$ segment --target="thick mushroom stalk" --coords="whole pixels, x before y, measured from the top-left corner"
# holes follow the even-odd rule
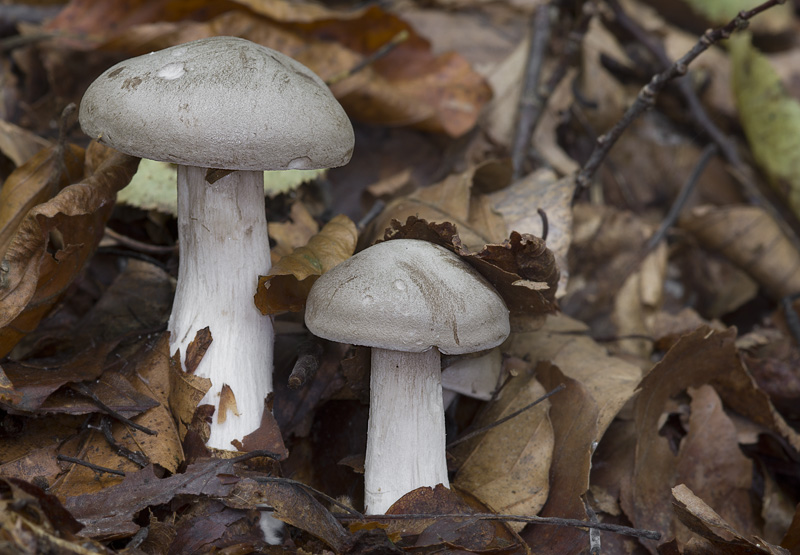
[[[209,326],[213,341],[194,374],[211,380],[211,386],[201,403],[215,406],[208,443],[209,447],[225,450],[234,449],[230,441],[239,440],[259,427],[264,409],[264,400],[272,390],[273,328],[271,319],[260,314],[253,302],[257,281],[254,276],[266,274],[271,267],[263,187],[263,173],[259,171],[235,171],[212,184],[205,181],[206,169],[192,166],[178,166],[178,222],[181,251],[178,282],[169,328],[171,335],[171,353],[179,348],[184,361],[188,345],[200,329]],[[224,386],[228,386],[232,395],[220,395]]]
[[[433,487],[440,483],[449,488],[445,446],[445,425],[441,382],[440,353],[435,347],[421,353],[413,353],[377,348],[371,350],[370,409],[365,467],[365,509],[368,514],[384,514],[400,497],[417,488],[426,486]]]

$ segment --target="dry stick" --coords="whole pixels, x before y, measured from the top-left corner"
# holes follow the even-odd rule
[[[150,461],[144,453],[133,451],[117,443],[112,433],[111,422],[108,417],[102,417],[99,428],[107,442],[112,448],[116,450],[117,454],[125,457],[142,468],[150,464]]]
[[[110,416],[117,420],[124,423],[133,428],[149,435],[158,435],[158,433],[132,421],[109,407],[99,399],[96,394],[92,391],[83,383],[75,383],[71,385],[71,389],[87,397],[91,400],[102,410]]]
[[[153,245],[136,240],[113,230],[113,229],[107,227],[103,233],[118,243],[124,246],[143,253],[158,255],[171,254],[178,251],[178,246],[169,246]]]
[[[689,197],[694,190],[699,179],[712,157],[717,153],[717,148],[715,144],[710,144],[703,151],[700,158],[692,172],[689,178],[684,184],[666,216],[655,233],[649,239],[643,248],[642,259],[654,249],[663,239],[668,231],[675,223]]]
[[[257,482],[267,483],[271,482],[284,483],[299,487],[309,492],[313,495],[319,496],[326,501],[350,514],[350,518],[362,520],[365,520],[365,515],[348,506],[320,491],[304,483],[287,478],[277,477],[258,476],[251,478]],[[340,518],[344,517],[343,514]]]
[[[658,531],[644,530],[602,522],[590,522],[577,519],[566,519],[554,517],[546,517],[483,513],[469,514],[455,513],[453,514],[409,514],[387,515],[370,515],[366,518],[370,521],[374,520],[378,521],[411,519],[415,520],[428,519],[461,518],[467,520],[501,520],[511,522],[531,523],[584,528],[595,529],[643,539],[659,540],[662,536]],[[333,515],[339,520],[352,520],[358,517],[343,515]]]
[[[486,432],[512,419],[559,392],[565,388],[565,384],[561,384],[533,402],[510,414],[490,424],[472,432],[447,444],[446,448],[449,449],[456,445],[461,443]]]
[[[743,162],[734,143],[712,120],[703,106],[689,80],[685,79],[676,80],[677,87],[688,107],[693,120],[697,122],[698,128],[708,136],[717,147],[725,160],[730,164],[733,177],[741,184],[748,202],[764,209],[798,250],[800,250],[800,241],[792,228],[788,225],[774,206],[761,192],[755,184],[755,178],[751,167]],[[643,44],[664,68],[669,67],[672,62],[661,44],[657,41],[622,9],[617,0],[607,0],[608,5],[612,8],[616,19],[620,26],[627,31],[638,41]]]
[[[349,77],[365,68],[389,53],[400,44],[408,39],[410,35],[406,29],[399,32],[386,43],[377,50],[365,58],[348,70],[343,71],[329,78],[325,83],[329,86],[333,85],[342,80]]]
[[[65,455],[57,454],[57,460],[77,464],[91,469],[96,472],[107,473],[120,476],[125,477],[126,473],[121,471],[93,464],[78,458],[70,457]]]
[[[551,5],[547,3],[538,7],[531,19],[530,38],[530,46],[521,94],[519,101],[517,123],[512,144],[512,166],[513,170],[512,179],[517,180],[524,174],[523,168],[529,149],[538,115],[542,113],[545,101],[538,91],[541,70],[550,37],[551,23]]]
[[[784,4],[786,0],[769,0],[750,10],[741,12],[725,26],[712,30],[706,31],[692,49],[663,72],[655,75],[648,84],[641,89],[634,103],[612,129],[597,139],[595,148],[587,162],[576,176],[576,188],[575,195],[588,186],[592,178],[610,150],[628,126],[647,109],[653,106],[655,97],[666,85],[669,81],[686,73],[689,64],[712,45],[721,40],[729,37],[735,30],[745,28],[752,17],[776,5]]]
[[[288,379],[288,385],[290,389],[297,389],[306,384],[309,380],[313,378],[320,366],[320,359],[323,349],[320,343],[312,339],[307,339],[301,343],[297,348],[298,356],[297,360]]]

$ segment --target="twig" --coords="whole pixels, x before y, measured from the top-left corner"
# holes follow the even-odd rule
[[[107,246],[102,246],[95,249],[95,254],[102,255],[118,256],[120,257],[141,260],[158,267],[168,273],[168,268],[166,264],[144,253],[135,251],[127,250],[115,247]]]
[[[126,473],[121,471],[93,464],[78,458],[70,457],[65,455],[57,454],[57,460],[77,464],[94,470],[95,472],[106,473],[125,477]]]
[[[348,70],[340,72],[329,78],[325,83],[329,86],[333,85],[345,79],[362,70],[366,67],[372,64],[379,59],[385,56],[400,44],[408,39],[410,35],[407,30],[402,30],[386,43],[377,50],[365,58]]]
[[[676,82],[678,90],[689,108],[689,112],[699,128],[717,147],[723,158],[730,164],[733,176],[743,188],[745,196],[750,203],[763,208],[781,229],[797,250],[800,250],[800,240],[792,228],[781,216],[779,212],[758,188],[751,167],[743,162],[734,143],[713,121],[702,104],[689,80],[679,78]],[[671,61],[662,45],[657,41],[622,9],[617,0],[606,0],[614,13],[617,23],[650,51],[663,68],[670,66]]]
[[[297,348],[298,357],[296,362],[288,379],[288,385],[290,389],[296,389],[306,384],[316,373],[320,365],[320,359],[323,349],[320,343],[312,339],[304,340]]]
[[[601,552],[601,541],[600,530],[593,528],[591,528],[589,534],[590,551],[591,555],[599,555]],[[599,521],[595,512],[589,503],[587,499],[583,498],[586,513],[592,523],[598,523]]]
[[[134,422],[112,409],[103,403],[96,394],[83,383],[71,383],[71,389],[87,397],[106,413],[113,418],[133,428],[149,435],[158,435],[158,433]]]
[[[512,179],[517,180],[523,175],[525,163],[538,116],[543,110],[545,99],[539,95],[538,88],[542,66],[550,37],[551,23],[551,5],[547,3],[539,6],[531,19],[530,34],[530,46],[521,94],[519,101],[517,123],[512,144],[512,166],[513,170]]]
[[[99,429],[103,434],[107,442],[116,450],[118,454],[127,458],[131,461],[143,468],[151,462],[146,455],[140,452],[133,451],[117,443],[112,433],[111,426],[111,422],[109,418],[103,416]]]
[[[692,49],[664,71],[653,76],[650,82],[641,89],[634,103],[612,129],[597,139],[595,148],[590,157],[576,176],[576,196],[582,190],[588,186],[592,178],[610,150],[629,125],[646,110],[654,105],[655,96],[673,79],[685,74],[690,63],[711,46],[720,40],[727,39],[734,31],[745,28],[752,17],[774,6],[784,4],[786,0],[769,0],[750,10],[741,12],[725,26],[705,32]]]
[[[379,521],[413,519],[413,520],[428,519],[461,518],[467,520],[500,520],[511,522],[531,523],[584,528],[595,529],[644,539],[659,540],[662,536],[656,531],[636,529],[630,527],[600,522],[595,523],[576,519],[566,519],[555,517],[547,517],[481,513],[471,514],[455,513],[453,514],[413,514],[391,515],[370,515],[365,519]],[[345,515],[333,515],[339,520],[352,520],[358,517]]]
[[[267,483],[272,482],[284,483],[300,487],[314,495],[319,496],[325,500],[350,514],[350,518],[362,520],[366,518],[363,514],[320,491],[301,482],[286,478],[278,477],[257,476],[252,478],[254,481]],[[340,518],[346,516],[341,514]]]
[[[510,414],[488,425],[467,434],[447,444],[446,448],[449,449],[456,445],[466,441],[486,432],[512,419],[547,399],[565,388],[565,384],[561,384],[533,402]]]
[[[549,223],[548,218],[546,212],[542,208],[538,208],[537,212],[540,217],[542,224],[542,228],[541,239],[546,242],[549,232]]]
[[[172,254],[178,252],[178,246],[172,246],[152,245],[126,236],[106,226],[104,233],[113,240],[122,245],[137,251],[155,255],[161,255]]]
[[[244,462],[251,459],[260,457],[269,458],[273,460],[278,461],[281,459],[281,455],[270,451],[264,450],[254,450],[230,459],[230,462],[234,463],[239,463]]]
[[[781,300],[781,304],[784,311],[784,317],[788,328],[797,345],[800,346],[800,317],[795,309],[793,305],[794,301],[800,298],[800,294],[796,294],[794,295],[786,296]]]
[[[715,144],[710,144],[703,151],[700,158],[687,181],[684,184],[666,216],[660,225],[658,229],[649,239],[643,248],[642,259],[654,249],[664,238],[669,228],[673,226],[700,178],[708,163],[717,152],[717,148]]]
[[[357,224],[357,228],[359,232],[363,230],[368,225],[382,212],[386,205],[384,201],[380,199],[376,199],[372,206],[366,214],[361,218]]]

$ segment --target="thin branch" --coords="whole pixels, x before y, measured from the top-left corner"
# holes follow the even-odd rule
[[[113,418],[137,430],[150,435],[158,435],[158,433],[134,422],[106,405],[89,387],[82,383],[72,383],[71,389],[87,397],[104,412]]]
[[[710,160],[717,152],[717,147],[713,144],[709,144],[703,151],[700,158],[687,181],[683,185],[678,195],[670,208],[669,212],[660,225],[657,231],[652,235],[643,248],[642,259],[654,249],[663,239],[670,228],[674,225],[687,201],[691,194],[695,190],[696,185]]]
[[[533,402],[510,414],[490,424],[463,436],[453,441],[446,446],[447,449],[473,438],[503,424],[542,402],[565,388],[565,384],[561,384]]]
[[[251,479],[257,482],[267,483],[271,482],[284,483],[302,488],[312,494],[320,497],[326,501],[348,513],[352,519],[364,520],[366,518],[363,514],[320,491],[304,483],[287,478],[279,477],[256,476]],[[348,518],[344,515],[333,515],[342,518]]]
[[[750,10],[741,12],[725,26],[712,30],[706,31],[692,49],[664,71],[655,75],[648,84],[641,89],[634,103],[612,129],[597,139],[595,148],[590,157],[576,176],[576,195],[582,190],[588,186],[592,178],[610,150],[628,126],[646,110],[654,105],[655,97],[672,79],[685,75],[688,69],[688,65],[715,43],[728,38],[734,31],[746,28],[750,19],[762,12],[774,6],[784,4],[786,0],[769,0]]]
[[[99,429],[110,446],[115,449],[118,455],[123,456],[143,468],[149,464],[150,464],[150,461],[144,453],[133,451],[117,443],[112,433],[111,424],[111,420],[107,417],[102,417]]]
[[[529,516],[481,513],[471,514],[457,513],[453,514],[413,514],[391,515],[369,515],[366,519],[372,521],[398,520],[411,519],[415,520],[428,519],[460,518],[467,520],[500,520],[511,522],[531,523],[584,528],[595,529],[638,538],[656,540],[661,539],[661,534],[656,531],[637,529],[630,527],[600,522],[595,523],[576,519],[567,519],[552,517]],[[334,515],[338,520],[352,520],[358,517],[345,515]]]
[[[96,472],[105,473],[126,477],[126,473],[121,471],[93,464],[81,459],[59,454],[56,456],[57,460],[71,463],[86,467]]]
[[[122,245],[137,251],[155,255],[175,254],[179,250],[177,245],[173,246],[154,245],[137,240],[122,234],[106,226],[104,233],[106,235],[118,243]]]
[[[541,71],[545,55],[550,38],[551,24],[551,7],[548,3],[539,5],[531,19],[530,34],[530,47],[523,81],[523,85],[519,101],[517,123],[511,148],[513,173],[513,180],[519,179],[524,173],[524,166],[528,154],[538,115],[542,113],[545,101],[539,94],[538,89]]]
[[[410,37],[408,30],[402,30],[374,52],[365,58],[348,70],[339,73],[329,78],[325,83],[329,86],[333,85],[340,81],[345,79],[362,70],[388,54],[395,48]]]

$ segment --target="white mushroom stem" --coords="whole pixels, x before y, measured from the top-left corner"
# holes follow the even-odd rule
[[[365,509],[367,514],[384,514],[394,502],[410,491],[423,486],[433,487],[440,483],[449,488],[445,449],[445,426],[442,399],[440,353],[435,347],[421,353],[413,353],[373,348],[371,357],[370,408],[365,466]]]
[[[194,374],[211,379],[211,387],[201,402],[215,406],[208,446],[216,449],[234,450],[231,440],[242,438],[260,426],[265,398],[272,390],[273,328],[271,319],[260,314],[253,301],[259,275],[265,275],[271,267],[263,188],[263,173],[259,171],[235,171],[212,184],[205,182],[206,168],[178,166],[178,223],[180,242],[179,276],[169,327],[171,334],[171,352],[180,349],[184,364],[187,347],[199,330],[209,326],[213,341]],[[220,408],[220,395],[224,384],[229,386],[236,405],[225,402]]]

